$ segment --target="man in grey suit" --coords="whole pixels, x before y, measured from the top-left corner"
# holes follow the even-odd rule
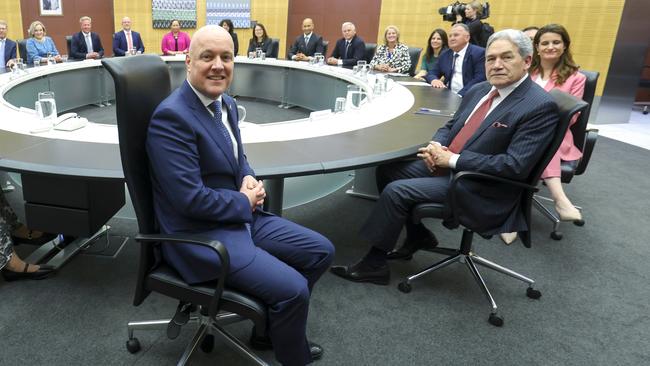
[[[350,281],[388,284],[390,277],[387,259],[409,258],[418,249],[437,246],[436,237],[423,226],[410,223],[408,217],[413,205],[425,202],[447,202],[447,192],[451,175],[458,171],[475,171],[517,180],[526,180],[553,137],[558,120],[557,107],[549,94],[531,80],[527,72],[531,64],[533,48],[530,39],[521,31],[509,29],[495,33],[487,43],[485,63],[487,81],[478,84],[468,91],[453,119],[437,131],[430,143],[418,151],[419,160],[393,163],[380,166],[377,171],[377,183],[381,194],[378,202],[361,230],[361,236],[371,243],[371,248],[364,258],[351,266],[333,266],[331,272]],[[480,182],[465,182],[457,186],[461,193],[458,204],[461,210],[460,223],[483,235],[528,230],[519,206],[521,191],[496,184],[485,185]],[[392,252],[403,225],[406,226],[406,242],[400,250]],[[449,227],[459,226],[450,215],[443,223]]]
[[[296,38],[289,51],[288,59],[299,61],[308,61],[313,57],[315,53],[319,53],[324,54],[323,38],[314,32],[314,22],[310,17],[303,20],[302,27],[303,33]]]

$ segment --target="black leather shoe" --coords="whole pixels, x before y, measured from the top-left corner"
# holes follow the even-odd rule
[[[368,282],[380,285],[388,285],[390,280],[390,271],[387,263],[378,267],[372,267],[362,260],[350,266],[333,266],[330,268],[330,272],[345,279],[355,282]]]
[[[250,341],[251,347],[257,350],[269,350],[273,349],[270,337],[266,336],[257,336],[255,333],[254,327],[251,336]],[[313,342],[308,342],[311,356],[313,361],[322,358],[324,352],[323,347]]]
[[[432,249],[438,246],[438,241],[434,234],[430,232],[430,235],[424,238],[416,240],[406,240],[402,246],[398,249],[388,253],[385,257],[389,260],[393,260],[402,259],[407,260],[411,260],[414,253],[421,249]]]
[[[23,272],[17,272],[11,271],[5,268],[1,272],[4,279],[8,282],[26,279],[39,280],[44,279],[50,276],[54,273],[54,267],[47,265],[39,265],[39,269],[34,272],[27,272],[29,264],[26,262]]]

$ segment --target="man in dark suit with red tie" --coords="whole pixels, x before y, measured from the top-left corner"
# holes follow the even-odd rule
[[[527,72],[531,63],[533,48],[530,39],[521,31],[509,29],[495,33],[487,43],[485,63],[487,82],[479,83],[468,91],[453,118],[436,132],[429,144],[418,151],[420,160],[392,163],[380,166],[377,171],[377,185],[382,194],[359,234],[371,244],[371,250],[358,262],[349,266],[333,266],[331,272],[350,281],[389,284],[390,276],[387,259],[409,258],[416,251],[424,247],[434,247],[438,244],[435,236],[421,224],[416,225],[407,220],[412,207],[419,203],[430,202],[447,203],[447,192],[451,175],[458,171],[475,171],[522,181],[526,179],[553,137],[558,118],[557,107],[550,95],[530,79]],[[464,223],[480,234],[491,235],[505,232],[524,231],[528,229],[519,207],[521,191],[493,183],[488,186],[479,182],[464,181],[457,186],[462,193],[457,204],[462,209]],[[406,226],[406,241],[400,250],[392,252],[403,226]],[[445,219],[445,225],[458,225],[449,217]],[[474,217],[471,212],[481,212]]]
[[[314,24],[312,18],[305,18],[302,24],[303,33],[296,38],[289,51],[288,56],[289,59],[297,61],[308,61],[313,57],[315,53],[324,53],[324,46],[322,37],[314,32]]]
[[[150,162],[155,216],[162,233],[190,233],[222,242],[228,250],[231,265],[226,284],[256,297],[268,305],[269,335],[251,338],[253,346],[273,348],[278,361],[285,365],[304,365],[322,356],[322,347],[306,341],[306,329],[310,296],[316,282],[329,266],[334,254],[334,247],[328,239],[318,233],[282,218],[263,211],[261,207],[266,195],[263,182],[258,180],[245,155],[238,125],[237,105],[234,99],[225,93],[232,81],[234,69],[234,45],[230,34],[223,28],[214,25],[203,27],[194,33],[186,59],[187,80],[157,107],[153,114],[147,135],[146,148]],[[179,273],[187,283],[194,284],[214,280],[218,277],[220,262],[215,252],[208,248],[191,245],[163,245],[161,249],[163,259]]]
[[[346,22],[342,24],[342,30],[343,38],[338,40],[330,58],[326,59],[329,65],[337,65],[347,67],[352,67],[356,65],[358,60],[364,60],[365,48],[365,43],[360,37],[356,35],[356,28],[354,24],[350,22]]]

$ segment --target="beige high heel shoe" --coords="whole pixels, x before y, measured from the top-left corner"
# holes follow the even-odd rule
[[[509,233],[503,233],[499,234],[500,238],[503,242],[504,244],[509,245],[513,243],[517,238],[518,236],[517,232],[511,232]]]

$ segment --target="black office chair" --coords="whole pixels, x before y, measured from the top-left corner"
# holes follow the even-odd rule
[[[456,204],[456,186],[459,181],[466,179],[477,181],[483,181],[488,185],[497,183],[510,185],[514,189],[522,190],[520,207],[528,227],[528,231],[519,233],[522,241],[526,247],[531,247],[531,210],[533,195],[537,190],[537,184],[543,171],[559,146],[565,134],[572,116],[576,113],[584,110],[588,107],[587,103],[560,91],[554,89],[551,93],[559,107],[560,120],[556,128],[555,134],[546,151],[533,170],[526,181],[516,181],[482,173],[466,171],[455,174],[449,187],[449,205],[448,209],[452,212],[454,221],[462,225],[461,210]],[[469,269],[484,294],[490,302],[491,310],[489,322],[496,326],[503,326],[503,318],[497,314],[497,306],[476,266],[478,264],[528,283],[527,296],[534,299],[541,297],[541,292],[533,288],[534,280],[499,265],[476,255],[472,248],[472,242],[474,233],[471,227],[464,227],[459,249],[437,247],[429,250],[438,253],[448,255],[448,257],[407,278],[397,286],[401,292],[407,293],[412,290],[411,282],[420,277],[456,262],[465,263]],[[425,218],[431,218],[440,219],[445,218],[445,205],[438,203],[426,203],[416,205],[411,214],[412,222],[419,223]]]
[[[408,73],[411,77],[415,76],[417,65],[420,59],[420,55],[422,50],[422,48],[414,47],[409,47],[409,56],[411,61],[411,65],[408,71]]]
[[[586,76],[583,100],[589,104],[585,111],[581,113],[576,122],[570,128],[573,136],[574,144],[583,154],[582,158],[577,161],[565,162],[561,161],[561,183],[570,183],[573,177],[584,173],[591,157],[598,135],[598,129],[587,129],[591,109],[599,76],[598,72],[583,70],[579,71]],[[555,240],[562,240],[563,234],[558,230],[561,222],[559,217],[554,210],[545,206],[542,201],[553,203],[553,199],[539,195],[535,195],[534,200],[535,207],[550,220],[553,222],[553,230],[549,236]],[[572,222],[578,226],[584,226],[584,220],[579,220]],[[581,209],[577,205],[576,208]]]
[[[277,38],[271,38],[272,42],[271,51],[266,57],[273,58],[277,58],[279,53],[279,39]]]
[[[27,63],[28,56],[26,48],[26,39],[21,39],[16,41],[18,49],[18,54],[20,58],[22,58],[24,63]]]
[[[327,53],[328,49],[329,41],[323,40],[322,45],[323,43],[323,54],[326,58],[327,57]]]
[[[377,45],[376,43],[365,43],[365,47],[364,58],[369,64],[373,58],[376,51]]]
[[[71,35],[67,35],[66,37],[65,35],[67,50],[67,54],[70,55],[71,55],[71,47],[72,37]]]
[[[247,319],[254,323],[257,337],[266,334],[267,324],[267,310],[265,305],[257,299],[224,286],[229,266],[229,256],[225,246],[218,242],[188,235],[163,235],[159,233],[153,209],[153,199],[145,141],[150,118],[155,108],[170,92],[170,79],[167,65],[157,55],[142,55],[134,57],[104,58],[102,63],[112,76],[115,84],[116,110],[121,159],[125,177],[138,222],[139,232],[135,239],[140,245],[140,256],[134,305],[139,306],[152,291],[177,299],[181,302],[173,319],[129,323],[127,348],[132,354],[140,350],[140,344],[133,334],[134,329],[157,329],[167,327],[169,338],[176,338],[182,325],[190,320],[201,324],[178,364],[185,364],[199,343],[204,351],[210,352],[214,344],[214,337],[210,332],[221,335],[228,344],[261,366],[267,364],[252,352],[244,344],[223,329],[222,325]],[[217,252],[222,263],[219,281],[197,285],[189,285],[183,281],[179,274],[160,258],[159,243],[164,242],[182,245],[192,244],[210,247]],[[200,309],[198,316],[190,317],[190,313]]]

